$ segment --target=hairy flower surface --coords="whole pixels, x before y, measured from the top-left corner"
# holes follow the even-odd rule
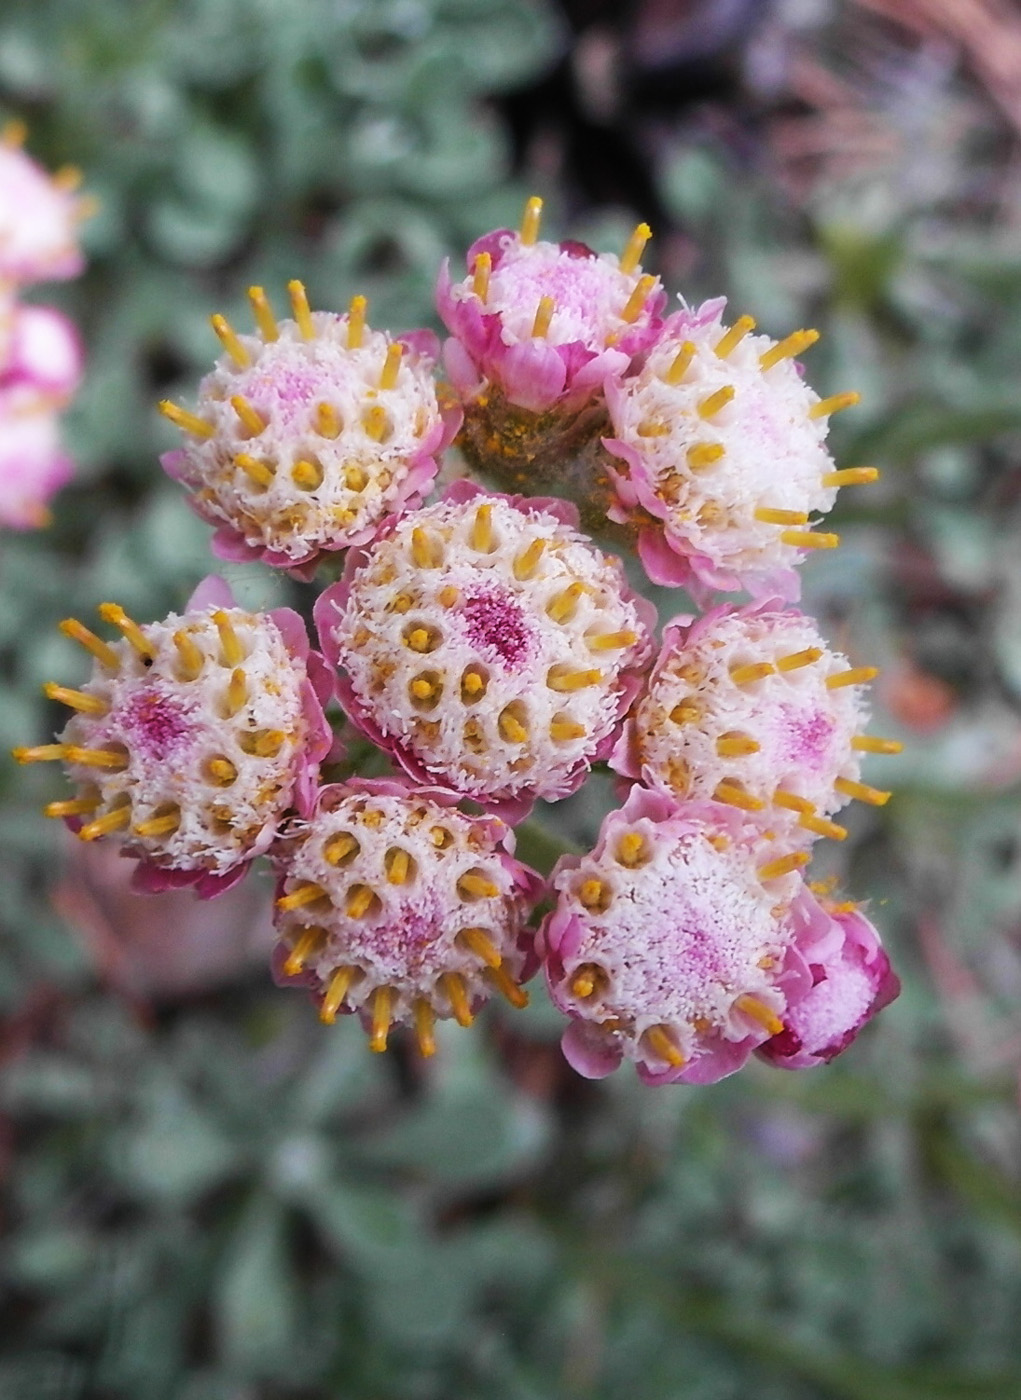
[[[893,741],[877,741],[858,734],[867,716],[864,685],[877,674],[872,667],[851,668],[846,658],[828,649],[811,618],[772,599],[740,608],[723,604],[697,620],[681,617],[665,627],[663,645],[642,698],[635,707],[610,761],[615,770],[680,798],[715,799],[743,809],[778,835],[809,841],[815,835],[845,836],[829,818],[854,797],[882,805],[890,795],[860,783],[861,752],[878,747],[896,751]]]
[[[812,987],[806,952],[817,931],[804,909],[816,904],[790,859],[774,859],[770,842],[731,808],[714,803],[677,803],[667,796],[635,787],[623,808],[605,818],[596,846],[587,857],[563,856],[551,877],[559,902],[540,930],[539,947],[554,1002],[573,1020],[563,1039],[564,1054],[578,1072],[593,1078],[608,1074],[625,1058],[634,1061],[644,1082],[712,1082],[740,1068],[754,1049],[783,1030],[787,1011]]]
[[[466,398],[472,398],[486,381],[501,391],[508,402],[539,414],[557,404],[576,407],[599,394],[606,376],[624,373],[634,355],[645,349],[657,335],[665,296],[657,278],[641,274],[639,261],[648,230],[628,247],[623,256],[597,254],[579,242],[550,243],[536,239],[542,200],[530,199],[521,231],[498,230],[477,241],[468,252],[469,277],[453,283],[447,263],[441,270],[437,291],[438,312],[452,335],[444,350],[445,365],[457,390]]]
[[[615,520],[640,522],[639,551],[650,577],[659,584],[687,586],[700,599],[713,591],[747,590],[754,596],[776,593],[792,601],[800,595],[796,566],[810,549],[836,546],[838,537],[810,529],[811,516],[831,510],[839,485],[872,480],[878,473],[865,467],[837,473],[825,444],[830,414],[858,400],[854,393],[823,400],[803,381],[793,357],[813,342],[816,332],[797,332],[782,342],[750,333],[752,318],[743,318],[729,329],[723,322],[723,300],[672,316],[637,376],[607,383],[607,400],[614,431],[604,444],[622,462],[615,477],[620,503],[610,513]]]
[[[592,762],[610,752],[623,715],[640,686],[638,673],[650,654],[651,605],[630,593],[618,560],[605,558],[576,528],[575,512],[562,502],[495,495],[462,480],[450,488],[442,502],[388,521],[373,544],[349,556],[344,579],[321,596],[315,610],[323,652],[344,671],[339,694],[351,718],[373,740],[393,753],[412,778],[470,797],[515,821],[527,812],[536,798],[563,798],[581,783]]]
[[[321,1019],[331,1023],[339,1011],[360,1013],[369,1031],[372,1050],[384,1050],[392,1024],[413,1024],[422,1054],[434,1052],[433,1020],[453,1018],[466,1027],[481,1004],[498,990],[516,1007],[528,1002],[519,982],[535,969],[525,921],[544,884],[536,874],[511,857],[512,833],[497,817],[468,817],[455,809],[449,796],[399,780],[365,780],[324,789],[313,817],[281,845],[276,921],[282,944],[275,961],[279,979],[307,985],[319,1001]]]
[[[301,283],[290,283],[295,318],[277,322],[260,287],[250,290],[259,333],[237,335],[220,316],[212,320],[226,350],[201,384],[195,414],[165,402],[162,410],[186,432],[186,446],[163,457],[164,469],[192,492],[192,506],[217,529],[213,548],[220,557],[236,560],[259,559],[282,568],[309,565],[321,554],[366,541],[386,514],[419,502],[437,473],[436,453],[448,443],[459,422],[441,416],[432,375],[437,343],[429,331],[394,339],[364,325],[364,298],[355,298],[349,315],[309,311]]]
[[[79,275],[84,265],[78,246],[78,226],[85,206],[76,191],[79,180],[78,172],[69,168],[51,176],[19,147],[25,132],[12,122],[0,140],[0,282],[21,283],[70,278]]]
[[[77,791],[74,800],[50,804],[48,815],[73,818],[83,840],[116,834],[142,863],[135,882],[151,890],[195,882],[201,894],[216,894],[240,878],[250,860],[268,847],[285,812],[294,804],[306,811],[313,799],[316,768],[332,743],[319,698],[329,687],[320,659],[310,652],[301,619],[287,608],[263,615],[237,608],[221,580],[211,578],[196,591],[186,612],[139,628],[116,605],[104,604],[100,614],[124,633],[122,639],[107,643],[71,619],[61,625],[65,634],[82,643],[95,657],[92,675],[80,691],[51,685],[46,692],[76,711],[55,744],[15,752],[21,761],[62,760]]]
[[[0,385],[0,524],[15,529],[33,529],[46,525],[50,518],[47,503],[73,474],[73,464],[62,448],[59,424],[56,416],[41,399],[37,389],[23,385]]]

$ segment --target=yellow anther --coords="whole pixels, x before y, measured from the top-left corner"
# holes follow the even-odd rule
[[[474,670],[469,669],[462,675],[461,688],[462,699],[468,702],[478,699],[486,690],[486,680],[481,674]]]
[[[819,338],[819,332],[814,329],[804,329],[793,332],[759,356],[759,364],[762,371],[767,371],[782,360],[795,357],[815,343]]]
[[[429,1001],[424,998],[416,998],[414,1005],[414,1024],[416,1040],[419,1052],[424,1058],[428,1058],[435,1054],[436,1045],[433,1027],[434,1027],[435,1012]]]
[[[735,685],[742,686],[756,682],[774,673],[774,668],[771,662],[759,662],[731,667],[729,672],[730,678]]]
[[[344,470],[344,476],[345,484],[349,490],[356,492],[362,491],[368,483],[368,476],[362,468],[356,465],[349,465]]]
[[[348,857],[357,853],[360,848],[358,841],[350,833],[342,832],[326,841],[323,851],[323,856],[330,865],[336,866],[340,864]]]
[[[182,408],[169,400],[161,400],[158,406],[160,412],[177,427],[198,437],[205,438],[210,438],[216,434],[216,427],[192,412]]]
[[[786,672],[804,667],[813,664],[823,656],[823,649],[816,647],[812,647],[778,658],[775,663],[777,672]]]
[[[543,202],[540,197],[531,196],[526,203],[520,229],[520,241],[523,246],[529,246],[534,245],[538,238]]]
[[[533,322],[531,333],[533,338],[543,338],[547,335],[555,309],[555,302],[553,297],[547,295],[540,298]]]
[[[113,750],[92,749],[75,746],[66,746],[66,760],[69,764],[107,769],[117,771],[127,768],[129,759],[125,753]]]
[[[654,1026],[647,1029],[644,1033],[644,1037],[653,1053],[657,1058],[663,1060],[673,1068],[681,1068],[685,1063],[685,1059],[666,1026]]]
[[[879,754],[895,755],[902,752],[905,745],[900,741],[867,735],[856,735],[851,740],[851,747],[856,751]]]
[[[315,336],[315,329],[305,286],[300,280],[294,279],[287,283],[287,289],[291,304],[293,316],[302,339],[306,341],[312,340]]]
[[[778,788],[773,795],[773,804],[787,810],[792,810],[802,814],[812,814],[815,809],[813,804],[807,799],[796,794],[785,791]]]
[[[137,823],[132,829],[134,834],[143,838],[153,838],[173,834],[179,827],[181,818],[180,809],[175,806],[172,810]]]
[[[487,503],[479,506],[475,513],[469,537],[469,544],[472,549],[481,553],[488,553],[493,547],[493,538],[491,521],[492,515],[492,505]]]
[[[521,744],[527,742],[529,735],[527,727],[509,709],[505,709],[498,718],[498,727],[500,735],[507,741],[511,743]]]
[[[226,611],[220,609],[212,613],[212,619],[219,635],[221,647],[220,663],[224,666],[234,668],[245,658],[245,650],[234,628],[229,615]]]
[[[348,314],[347,349],[357,349],[361,347],[364,335],[367,300],[363,295],[356,295],[350,301]]]
[[[483,963],[492,968],[499,968],[502,962],[502,956],[489,935],[489,930],[473,927],[460,929],[458,937]]]
[[[447,848],[454,843],[454,839],[450,831],[440,826],[435,826],[430,829],[430,838],[433,844],[436,848],[441,850]]]
[[[735,999],[734,1006],[740,1013],[762,1026],[771,1036],[781,1033],[783,1029],[783,1023],[772,1009],[758,998],[749,994],[744,994]]]
[[[469,871],[462,875],[457,882],[457,892],[462,899],[470,900],[480,898],[493,898],[499,896],[500,891],[497,885],[480,873]]]
[[[42,689],[48,698],[80,712],[100,716],[107,714],[110,705],[99,697],[79,690],[64,687],[52,682],[46,682]]]
[[[186,682],[194,681],[202,671],[205,659],[204,654],[189,635],[183,629],[174,633],[172,638],[173,644],[178,654],[178,662],[175,668],[177,679]]]
[[[679,725],[683,725],[696,722],[701,718],[702,708],[694,697],[687,697],[672,708],[668,715],[671,722]]]
[[[377,442],[382,442],[388,433],[390,426],[390,421],[385,409],[377,404],[368,408],[363,412],[361,420],[363,429],[369,438]]]
[[[529,996],[526,990],[513,980],[505,966],[501,964],[500,968],[486,968],[485,976],[511,1005],[517,1009],[522,1009],[528,1005]]]
[[[248,287],[248,296],[258,329],[264,341],[269,342],[277,341],[279,334],[279,330],[277,322],[263,287],[256,285]]]
[[[643,863],[647,853],[645,837],[641,833],[635,832],[628,832],[621,837],[616,847],[616,860],[626,868],[636,868]]]
[[[385,866],[388,883],[395,885],[401,885],[407,882],[412,866],[411,858],[407,851],[400,848],[394,848],[386,853]]]
[[[839,534],[788,529],[781,532],[780,539],[783,544],[800,549],[825,549],[836,548],[840,542]]]
[[[98,637],[76,619],[70,618],[61,621],[58,625],[60,630],[64,635],[80,644],[96,658],[105,668],[117,673],[120,668],[120,659],[112,647]]]
[[[326,897],[326,893],[318,883],[309,882],[299,886],[276,900],[276,907],[286,913],[308,905]]]
[[[550,725],[550,736],[554,742],[566,742],[585,737],[587,732],[585,726],[573,721],[565,719],[554,719]]]
[[[77,833],[80,839],[87,842],[97,839],[128,826],[131,820],[131,812],[130,803],[126,803],[82,826]]]
[[[546,684],[549,689],[559,693],[569,693],[598,684],[602,681],[602,673],[599,669],[573,670],[562,663],[550,668],[547,673]]]
[[[219,314],[215,314],[210,317],[210,323],[219,340],[238,368],[247,368],[252,364],[251,356],[225,317]]]
[[[591,964],[583,964],[575,973],[570,982],[571,993],[581,999],[586,999],[593,995],[603,978],[602,970]]]
[[[620,314],[621,319],[625,322],[630,324],[638,319],[655,284],[656,280],[652,275],[643,275],[639,280]]]
[[[369,1048],[374,1053],[382,1053],[386,1051],[392,1016],[391,1010],[392,998],[392,989],[386,986],[376,988],[372,998],[371,1027],[369,1041]]]
[[[303,490],[309,491],[316,490],[322,484],[324,472],[320,464],[300,458],[291,469],[291,477],[296,486]]]
[[[808,411],[809,419],[815,419],[831,415],[844,409],[855,406],[861,401],[861,394],[855,391],[848,391],[819,400]]]
[[[874,680],[879,675],[879,668],[871,666],[861,666],[827,676],[825,683],[828,688],[835,689],[850,685],[865,684]]]
[[[718,358],[723,359],[727,358],[745,336],[756,328],[756,319],[749,315],[742,315],[723,335],[714,348]]]
[[[281,730],[264,730],[257,731],[253,740],[251,751],[256,757],[271,758],[276,756],[286,739],[288,734]]]
[[[606,883],[596,878],[590,878],[583,881],[578,892],[578,898],[583,907],[591,911],[604,912],[609,907],[611,891]]]
[[[540,538],[536,538],[522,551],[515,558],[513,564],[513,573],[515,578],[520,581],[524,581],[533,577],[545,551],[547,540]]]
[[[243,669],[237,668],[232,671],[228,684],[225,702],[227,717],[233,717],[241,710],[248,700],[248,690],[246,677]]]
[[[392,390],[396,387],[405,346],[399,341],[394,341],[389,344],[380,377],[379,388],[384,391]]]
[[[419,653],[429,653],[433,648],[434,642],[432,634],[427,628],[417,627],[410,630],[404,638],[406,645],[411,649]]]
[[[449,1001],[453,1015],[458,1024],[464,1028],[470,1027],[474,1023],[463,977],[455,972],[448,972],[441,975],[440,981],[443,989]]]
[[[704,419],[711,419],[734,399],[735,393],[734,387],[730,385],[725,385],[701,401],[698,406],[698,414]]]
[[[694,471],[703,470],[710,467],[722,458],[725,454],[725,447],[719,443],[700,443],[688,448],[686,455],[687,466]]]
[[[0,142],[11,149],[21,148],[27,138],[28,130],[26,123],[22,120],[17,118],[12,118],[5,121],[0,129]]]
[[[720,736],[716,742],[716,752],[719,757],[738,757],[753,754],[759,751],[761,746],[755,739],[748,735],[735,731]]]
[[[86,815],[96,810],[100,803],[99,797],[82,797],[51,802],[44,807],[44,815],[49,818],[60,818]]]
[[[547,615],[556,623],[561,623],[571,620],[576,610],[579,599],[586,590],[585,585],[579,582],[574,582],[551,599],[546,608]]]
[[[229,787],[237,780],[237,770],[234,764],[228,759],[222,756],[216,756],[207,761],[206,770],[211,781],[216,785],[222,787]]]
[[[473,266],[473,281],[472,288],[474,293],[484,304],[487,299],[492,265],[491,253],[483,252],[476,256]]]
[[[12,750],[12,755],[18,763],[24,764],[43,761],[63,761],[69,759],[69,746],[62,744],[55,743],[28,747],[17,747]]]
[[[98,611],[103,620],[118,628],[132,647],[140,657],[151,660],[154,655],[153,647],[140,627],[128,616],[120,605],[113,603],[104,603],[99,606]]]
[[[757,507],[753,513],[755,519],[762,523],[785,526],[795,526],[807,524],[808,519],[808,512],[768,507]]]
[[[870,786],[838,776],[834,783],[835,789],[844,795],[875,806],[882,806],[886,804],[892,795],[891,791],[880,790]]]
[[[764,809],[765,803],[759,798],[748,792],[742,786],[732,781],[724,780],[717,784],[713,794],[714,800],[748,811],[758,811]]]
[[[335,439],[340,435],[343,425],[341,417],[337,409],[332,404],[322,401],[317,404],[315,412],[315,430],[320,436],[330,439]]]
[[[645,438],[669,436],[670,426],[661,420],[645,419],[638,424],[637,431],[638,436]]]
[[[425,569],[438,567],[441,561],[441,547],[438,541],[434,541],[424,529],[419,526],[412,529],[411,542],[411,549],[413,561],[417,567]]]
[[[598,651],[618,650],[632,646],[638,639],[638,634],[630,630],[621,630],[619,631],[588,636],[585,640],[589,650]]]
[[[378,897],[372,887],[364,884],[355,884],[349,889],[345,908],[345,912],[350,919],[359,919],[365,916],[378,901]]]
[[[420,700],[432,699],[438,692],[438,686],[435,682],[425,677],[419,677],[412,680],[410,687],[411,693]]]
[[[766,882],[781,878],[791,873],[807,864],[810,858],[808,852],[794,852],[760,866],[757,873],[761,881]]]
[[[231,396],[229,401],[246,432],[253,437],[262,433],[267,425],[267,421],[241,394]]]
[[[454,606],[458,600],[459,594],[457,588],[448,585],[440,589],[437,595],[437,600],[442,608],[450,608]]]
[[[879,479],[879,470],[874,467],[854,467],[839,470],[825,475],[821,478],[821,482],[824,487],[838,487],[867,484],[871,484]]]
[[[271,485],[274,479],[274,472],[271,467],[246,453],[237,453],[234,459],[235,465],[255,484],[265,489]]]
[[[325,1024],[334,1024],[338,1012],[346,997],[356,972],[355,967],[340,967],[333,972],[327,984],[319,1012],[320,1021]]]
[[[841,841],[847,837],[847,829],[829,820],[810,813],[805,813],[799,818],[798,825],[802,828],[812,832],[817,835]]]
[[[619,269],[622,273],[629,275],[635,271],[641,262],[644,251],[653,234],[648,224],[643,222],[636,226],[620,258]]]
[[[682,381],[696,353],[696,344],[691,341],[684,341],[681,345],[670,365],[661,377],[663,381],[671,385],[677,385]]]

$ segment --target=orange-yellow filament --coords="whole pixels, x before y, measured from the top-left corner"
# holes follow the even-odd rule
[[[815,343],[819,338],[819,331],[812,329],[804,329],[793,332],[759,356],[760,367],[764,372],[783,360],[795,357]]]
[[[117,673],[120,668],[120,660],[116,652],[108,645],[76,619],[69,618],[61,621],[58,625],[60,630],[64,635],[80,644],[96,658],[107,669]]]
[[[838,776],[834,783],[835,789],[844,795],[875,806],[882,806],[886,804],[892,795],[890,791],[880,790],[870,786]]]
[[[648,224],[643,222],[636,226],[620,258],[619,269],[622,273],[629,275],[635,271],[641,262],[644,251],[653,234]]]
[[[165,417],[179,428],[201,438],[209,438],[215,435],[216,430],[214,426],[194,413],[184,409],[169,400],[162,400],[158,406],[160,411]]]
[[[211,326],[227,352],[234,361],[238,368],[248,368],[252,363],[250,354],[224,316],[215,314],[209,318]]]
[[[273,342],[277,340],[279,335],[279,327],[263,287],[254,285],[248,288],[248,295],[257,327],[264,341]]]
[[[320,1008],[319,1015],[321,1022],[325,1024],[333,1024],[353,980],[355,972],[354,967],[340,967],[333,972],[327,985]]]
[[[154,654],[152,646],[141,629],[124,611],[117,603],[104,603],[99,606],[98,611],[103,620],[118,628],[135,651],[143,658],[152,660]]]
[[[861,401],[861,394],[855,391],[848,391],[819,400],[809,409],[808,416],[812,419],[828,416],[847,408],[855,406]]]
[[[314,338],[315,330],[305,286],[300,280],[295,279],[286,284],[292,308],[293,315],[302,339],[308,341]]]
[[[99,697],[79,690],[67,688],[52,682],[46,682],[42,689],[48,698],[83,713],[101,716],[109,712],[109,705]]]
[[[871,666],[861,666],[827,676],[825,683],[828,688],[835,689],[850,685],[865,684],[874,680],[879,674],[878,668]]]
[[[715,354],[721,359],[725,359],[745,337],[750,332],[756,328],[756,319],[749,315],[742,315],[724,334],[715,346]]]

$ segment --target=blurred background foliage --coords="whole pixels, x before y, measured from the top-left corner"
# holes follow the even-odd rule
[[[865,404],[835,425],[839,464],[879,464],[882,484],[841,500],[842,550],[808,569],[806,603],[853,659],[882,664],[874,731],[907,740],[904,758],[871,761],[870,780],[897,788],[889,808],[854,813],[850,839],[817,860],[870,904],[905,981],[904,997],[832,1068],[792,1076],[756,1066],[710,1089],[641,1090],[626,1072],[596,1086],[577,1079],[558,1056],[559,1023],[537,987],[526,1013],[489,1008],[471,1035],[449,1027],[426,1067],[404,1046],[373,1058],[356,1024],[321,1028],[303,999],[270,986],[266,879],[214,904],[130,896],[115,855],[78,847],[37,814],[60,780],[45,769],[0,768],[4,940],[0,954],[0,1394],[7,1400],[533,1400],[561,1396],[682,1400],[1007,1400],[1021,1395],[1021,556],[1021,160],[1021,16],[1005,0],[409,0],[7,0],[0,17],[0,112],[26,118],[37,158],[81,165],[102,209],[85,230],[90,270],[77,283],[38,292],[74,314],[88,343],[88,381],[66,422],[79,476],[57,502],[53,528],[0,543],[3,746],[45,740],[58,718],[38,693],[45,678],[74,684],[84,666],[52,624],[112,597],[145,620],[180,606],[209,565],[207,534],[156,466],[174,434],[153,410],[159,396],[188,398],[216,348],[206,317],[216,309],[245,322],[245,287],[300,276],[323,307],[367,292],[376,322],[398,330],[429,322],[435,266],[487,227],[515,221],[527,192],[546,196],[548,229],[618,247],[638,217],[654,221],[656,268],[692,301],[722,291],[776,336],[804,323],[824,331],[809,368],[820,392],[860,387]],[[555,819],[578,842],[592,837],[610,790],[599,777]],[[286,586],[255,567],[226,570],[245,604],[276,602]],[[553,847],[540,818],[524,846],[539,859]]]

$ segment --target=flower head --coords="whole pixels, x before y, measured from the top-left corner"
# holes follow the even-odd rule
[[[22,385],[4,386],[0,383],[0,524],[18,530],[38,528],[48,523],[50,516],[47,503],[73,474],[73,464],[62,448],[58,420],[35,389]]]
[[[562,502],[489,494],[461,480],[436,504],[388,521],[371,545],[349,555],[344,579],[321,596],[315,614],[325,655],[345,672],[339,695],[352,720],[381,746],[391,751],[412,777],[469,797],[514,820],[524,815],[537,797],[560,798],[578,787],[592,762],[609,753],[624,713],[640,685],[638,674],[650,653],[651,606],[630,592],[618,561],[606,558],[576,529],[573,509]]]
[[[72,323],[59,312],[49,307],[27,305],[14,308],[10,316],[6,354],[0,361],[0,391],[18,389],[35,392],[41,404],[50,409],[62,408],[79,386],[82,370],[82,349],[77,333]]]
[[[801,588],[795,567],[810,549],[835,546],[838,536],[811,530],[810,516],[831,510],[839,485],[873,480],[877,472],[864,467],[838,473],[825,446],[829,414],[858,400],[855,393],[822,400],[802,379],[794,357],[814,341],[816,332],[797,332],[780,343],[749,333],[755,322],[746,316],[729,329],[722,322],[723,300],[671,316],[638,375],[606,385],[613,433],[604,444],[620,461],[616,482],[620,500],[612,518],[640,522],[639,552],[654,582],[687,586],[700,598],[712,591],[748,590],[754,596],[775,593],[793,601]]]
[[[321,1019],[331,1023],[339,1011],[360,1013],[370,1032],[372,1050],[384,1050],[392,1024],[413,1024],[423,1054],[432,1054],[434,1018],[452,1018],[465,1027],[496,989],[518,1007],[528,1000],[519,983],[535,969],[525,922],[544,882],[511,856],[512,834],[497,817],[468,817],[452,807],[449,796],[399,780],[367,780],[324,789],[313,816],[280,846],[276,921],[282,944],[275,963],[279,979],[307,985],[319,1001]]]
[[[193,508],[218,529],[213,548],[221,558],[259,559],[282,568],[313,564],[323,551],[336,551],[367,540],[385,514],[419,502],[438,471],[435,456],[451,438],[460,418],[440,415],[432,373],[437,345],[430,332],[417,332],[396,340],[365,326],[365,298],[355,297],[348,315],[310,311],[301,282],[290,283],[294,318],[277,322],[260,287],[250,291],[259,333],[237,335],[220,316],[212,319],[226,351],[200,385],[196,414],[164,402],[163,411],[187,433],[186,446],[162,458],[166,471],[193,492]]]
[[[872,667],[851,668],[845,657],[827,648],[811,618],[772,599],[741,607],[721,605],[695,621],[683,616],[665,627],[662,650],[610,762],[617,771],[682,799],[715,799],[742,809],[776,834],[806,845],[814,835],[846,836],[830,818],[854,796],[881,806],[890,795],[860,783],[861,754],[880,743],[858,733],[867,716],[864,685],[877,674]],[[900,746],[883,740],[888,752]]]
[[[313,799],[316,769],[332,743],[319,698],[329,690],[321,661],[309,649],[301,620],[288,609],[257,615],[236,607],[224,583],[212,578],[199,587],[186,612],[140,628],[116,604],[103,604],[99,613],[124,635],[107,643],[71,618],[60,628],[95,656],[92,675],[80,691],[48,684],[46,693],[76,711],[55,744],[15,751],[19,760],[61,759],[77,791],[73,800],[51,803],[46,814],[71,818],[85,841],[116,833],[141,863],[135,883],[152,890],[194,882],[203,895],[216,894],[239,879],[254,856],[267,849],[285,812],[293,805],[307,811]]]
[[[52,177],[20,148],[25,132],[18,123],[10,123],[0,139],[0,282],[25,283],[74,277],[82,271],[83,261],[77,242],[77,229],[86,206],[76,191],[80,178],[78,172],[69,167]]]

